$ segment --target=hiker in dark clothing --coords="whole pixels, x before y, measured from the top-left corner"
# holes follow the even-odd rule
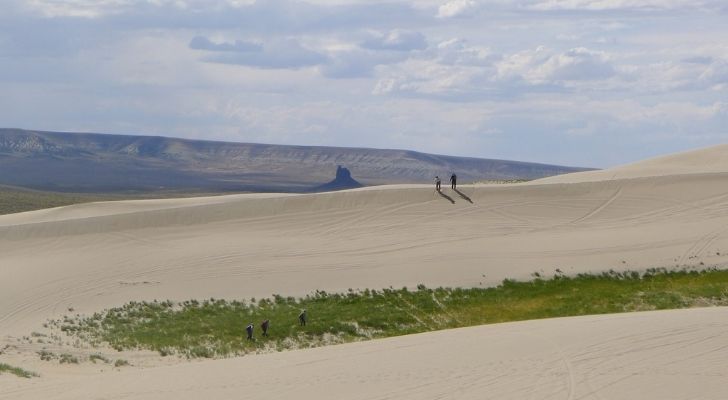
[[[262,322],[261,327],[262,333],[263,331],[262,336],[267,337],[268,335],[268,330],[270,321],[267,319]]]
[[[301,326],[305,326],[307,322],[307,314],[305,309],[299,314],[298,318]]]
[[[248,324],[246,328],[247,336],[247,340],[253,340],[253,331],[254,327],[252,322]]]
[[[435,180],[436,191],[440,192],[441,190],[441,180],[438,175],[437,177],[436,175]]]
[[[451,186],[452,189],[456,189],[457,182],[457,178],[456,174],[453,173],[450,178]]]

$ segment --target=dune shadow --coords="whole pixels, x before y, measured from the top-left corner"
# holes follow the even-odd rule
[[[458,193],[460,197],[461,197],[470,203],[473,204],[473,201],[466,195],[457,189],[455,187],[453,190],[457,193]]]
[[[451,197],[445,194],[441,191],[436,191],[438,194],[449,201],[453,204],[455,204],[455,200]]]

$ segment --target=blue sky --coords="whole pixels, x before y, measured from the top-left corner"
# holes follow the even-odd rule
[[[434,153],[600,167],[606,167],[654,156],[728,141],[728,2],[721,0],[466,0],[379,1],[337,0],[300,1],[282,0],[5,0],[0,18],[0,126],[52,130],[164,135],[191,138],[266,143],[414,149]]]

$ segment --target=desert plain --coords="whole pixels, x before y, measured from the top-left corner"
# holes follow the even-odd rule
[[[319,290],[342,292],[351,289],[428,286],[489,287],[508,279],[526,280],[534,276],[608,271],[639,271],[651,268],[724,268],[728,263],[728,144],[604,170],[570,174],[518,184],[461,184],[456,192],[445,185],[440,195],[430,185],[391,185],[320,194],[247,194],[197,198],[99,202],[0,216],[0,348],[6,348],[0,361],[37,372],[41,377],[26,379],[0,374],[0,399],[274,399],[289,398],[312,399],[725,399],[728,394],[728,308],[715,307],[564,318],[487,325],[315,348],[206,360],[179,360],[141,351],[125,355],[133,364],[120,369],[95,364],[67,365],[38,360],[38,345],[19,340],[52,319],[71,313],[87,314],[137,300],[265,297],[274,294],[301,296]]]

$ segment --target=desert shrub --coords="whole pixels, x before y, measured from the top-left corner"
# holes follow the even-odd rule
[[[98,361],[104,362],[105,363],[109,363],[110,361],[109,359],[100,354],[93,354],[89,356],[89,361],[95,363]]]
[[[41,360],[46,361],[50,361],[56,358],[55,354],[45,349],[37,352]]]
[[[117,359],[114,364],[115,367],[119,367],[126,366],[130,365],[128,361],[123,359]]]
[[[79,362],[78,358],[72,355],[67,353],[64,353],[59,356],[59,363],[64,364],[78,364]]]

